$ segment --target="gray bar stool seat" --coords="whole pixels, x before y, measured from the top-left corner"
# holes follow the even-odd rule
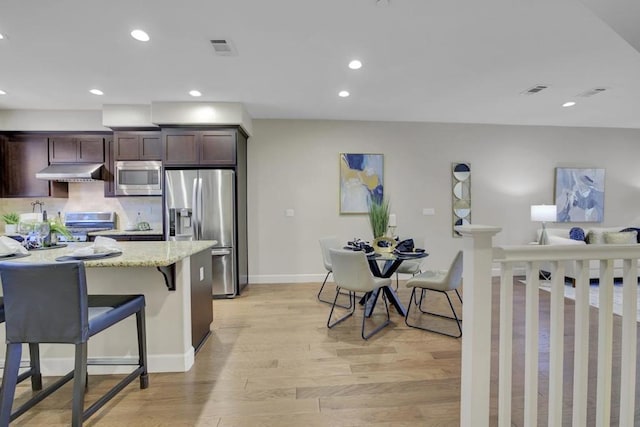
[[[133,380],[140,377],[140,389],[148,388],[145,318],[145,299],[143,295],[87,295],[85,267],[82,262],[27,264],[6,262],[0,264],[0,277],[3,287],[7,346],[0,398],[0,427],[4,427],[72,379],[74,378],[72,408],[72,426],[79,426]],[[87,378],[87,344],[90,337],[135,314],[136,318],[138,349],[138,361],[134,370],[84,411],[84,394]],[[75,369],[33,396],[19,408],[12,412],[23,342],[36,347],[41,343],[73,344],[75,348]],[[35,364],[39,366],[37,352]]]

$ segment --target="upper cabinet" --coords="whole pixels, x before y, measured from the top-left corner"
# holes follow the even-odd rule
[[[162,143],[160,131],[129,131],[125,132],[114,132],[114,161],[125,160],[162,160]]]
[[[36,135],[8,135],[0,137],[0,175],[1,179],[0,186],[0,197],[6,198],[15,197],[68,197],[68,184],[36,179],[35,174],[48,166],[48,136]]]
[[[104,136],[87,136],[79,135],[77,136],[56,136],[49,138],[49,163],[103,163],[105,160]]]
[[[229,128],[203,130],[185,129],[163,129],[164,166],[186,166],[190,165],[213,166],[236,166],[236,146],[237,130]]]

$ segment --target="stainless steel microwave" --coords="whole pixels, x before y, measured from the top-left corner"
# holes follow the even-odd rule
[[[162,195],[162,161],[117,161],[115,164],[115,191],[116,195],[124,196],[135,195]]]

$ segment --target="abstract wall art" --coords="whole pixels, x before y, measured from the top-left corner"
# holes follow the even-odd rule
[[[370,200],[382,201],[383,197],[383,154],[362,154],[340,153],[340,214],[364,214],[368,213]]]
[[[604,219],[604,197],[605,169],[587,168],[556,168],[555,202],[557,209],[557,222],[602,222]]]
[[[471,168],[469,162],[454,162],[452,165],[452,208],[453,212],[452,219],[452,229],[454,237],[462,237],[455,229],[456,226],[471,224]]]

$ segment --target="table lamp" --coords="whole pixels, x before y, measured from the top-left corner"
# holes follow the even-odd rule
[[[531,205],[531,221],[540,222],[542,223],[542,228],[538,243],[540,245],[548,245],[548,239],[545,224],[545,222],[552,221],[550,222],[556,221],[557,217],[557,210],[555,205]]]

